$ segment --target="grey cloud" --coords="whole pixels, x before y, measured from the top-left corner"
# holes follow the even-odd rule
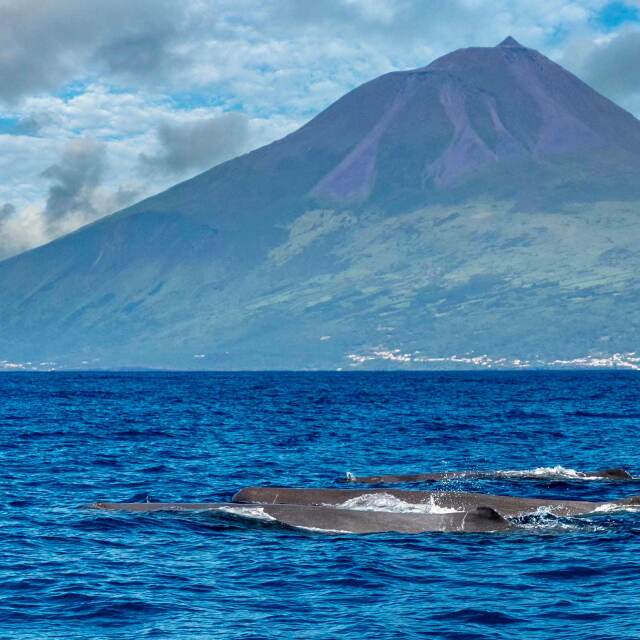
[[[240,113],[228,113],[217,117],[181,124],[166,123],[160,126],[157,132],[161,150],[157,155],[150,156],[142,154],[141,159],[147,166],[171,173],[179,174],[185,171],[208,168],[237,155],[246,150],[249,140],[248,118]]]
[[[405,57],[412,46],[431,47],[440,52],[465,42],[471,44],[494,44],[506,34],[484,4],[460,0],[445,2],[430,0],[393,0],[375,2],[338,0],[309,1],[285,0],[263,3],[256,0],[117,0],[57,0],[53,2],[38,0],[0,0],[0,39],[3,49],[0,58],[0,100],[15,102],[28,95],[57,89],[73,80],[85,81],[97,77],[108,81],[123,80],[134,85],[176,85],[198,84],[202,68],[219,66],[229,68],[225,44],[250,53],[239,63],[249,68],[261,62],[251,58],[250,49],[290,49],[294,59],[310,48],[353,45],[369,47],[389,58]],[[243,80],[233,77],[230,82]]]
[[[6,203],[0,207],[0,222],[11,216],[15,214],[16,211],[15,206],[10,203]]]
[[[103,178],[106,167],[106,149],[104,144],[90,139],[82,139],[74,141],[68,145],[57,163],[49,167],[42,173],[42,177],[51,179],[52,183],[49,188],[44,214],[49,223],[56,222],[70,214],[79,212],[88,215],[95,215],[95,210],[92,199],[95,189],[99,186]]]
[[[606,44],[596,48],[587,56],[581,76],[595,88],[614,99],[623,100],[640,91],[640,31],[628,31],[619,35]]]
[[[144,188],[140,184],[133,186],[119,186],[116,191],[109,194],[109,196],[104,204],[101,208],[101,214],[105,214],[120,210],[132,204],[144,195]]]
[[[0,260],[4,259],[53,239],[95,219],[128,206],[146,193],[144,184],[130,183],[116,188],[104,179],[107,167],[105,144],[89,139],[81,139],[68,144],[57,162],[46,169],[40,176],[51,180],[44,209],[28,206],[18,209],[10,202],[0,206]]]
[[[185,5],[167,0],[110,0],[106,2],[94,0],[57,0],[53,2],[38,0],[0,0],[0,41],[3,45],[0,60],[0,100],[10,103],[30,94],[56,89],[75,78],[85,78],[104,64],[116,73],[127,67],[125,60],[117,60],[117,42],[123,42],[123,24],[131,30],[124,37],[129,42],[128,52],[139,51],[132,58],[132,65],[139,69],[145,66],[143,61],[152,62],[155,70],[161,66],[176,24],[182,24]],[[145,47],[152,45],[148,56],[143,53]],[[104,60],[96,53],[103,52]]]
[[[349,89],[354,83],[399,66],[428,63],[432,56],[464,44],[493,45],[510,33],[520,36],[513,23],[527,30],[534,18],[512,6],[507,0],[498,0],[495,11],[488,10],[486,2],[419,0],[325,0],[318,2],[299,0],[276,0],[266,3],[255,0],[121,0],[57,0],[51,3],[40,0],[0,0],[0,42],[4,43],[0,63],[0,100],[15,102],[34,93],[58,89],[74,79],[81,82],[99,78],[101,82],[159,89],[162,94],[178,86],[181,91],[213,82],[222,98],[249,92],[256,102],[256,93],[289,76],[293,87],[302,83],[300,61],[315,59],[313,73],[327,59],[327,73],[335,71],[336,59],[345,58],[344,73],[349,52],[366,60],[372,56],[371,68],[354,72],[354,78],[341,81],[341,89]],[[277,67],[277,73],[256,72],[264,57],[264,64]]]
[[[447,40],[458,42],[465,41],[470,44],[493,44],[493,29],[482,29],[481,25],[493,26],[495,21],[490,11],[479,3],[470,3],[463,0],[450,0],[446,2],[427,0],[417,2],[410,0],[390,0],[386,3],[366,2],[351,2],[343,0],[326,0],[320,3],[302,2],[298,0],[281,0],[277,11],[282,18],[279,22],[289,23],[293,26],[325,30],[334,35],[347,33],[357,35],[363,40],[385,40],[389,45],[406,46],[407,41],[432,44],[435,38],[441,46],[447,47]],[[443,31],[443,25],[450,27]]]
[[[128,78],[139,78],[144,75],[168,71],[176,67],[180,62],[180,56],[172,51],[169,46],[176,36],[175,30],[168,26],[154,31],[130,34],[113,40],[98,50],[93,57],[96,62],[105,66],[113,75]]]

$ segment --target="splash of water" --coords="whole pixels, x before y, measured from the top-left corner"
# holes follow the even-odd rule
[[[527,515],[509,518],[511,523],[520,529],[544,532],[549,532],[593,531],[605,531],[606,528],[593,522],[587,518],[569,517],[559,517],[554,511],[552,507],[546,506],[542,506],[535,511]]]
[[[335,506],[342,509],[365,511],[381,511],[399,513],[443,514],[460,512],[458,510],[441,506],[437,504],[433,496],[430,496],[429,502],[418,504],[408,503],[392,495],[385,493],[374,493],[357,496]]]
[[[601,513],[624,512],[640,512],[640,505],[627,504],[613,503],[606,503],[595,508],[593,513]]]
[[[560,465],[550,467],[539,467],[528,470],[511,470],[499,472],[499,474],[508,477],[551,477],[575,480],[601,480],[601,477],[589,475],[571,468],[567,468]]]
[[[219,511],[233,515],[256,520],[267,521],[273,521],[277,520],[264,511],[263,507],[232,505],[231,504],[227,507],[221,507],[217,509]]]

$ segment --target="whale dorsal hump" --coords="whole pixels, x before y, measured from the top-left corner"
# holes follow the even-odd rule
[[[596,474],[605,478],[618,479],[624,480],[625,479],[631,479],[632,477],[630,473],[626,469],[620,468],[611,468],[598,471]]]

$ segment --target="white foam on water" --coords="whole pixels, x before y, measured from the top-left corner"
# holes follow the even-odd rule
[[[241,506],[231,505],[228,507],[221,507],[215,510],[246,518],[261,521],[270,522],[278,520],[265,512],[263,507],[253,506]],[[289,527],[311,532],[331,534],[348,534],[352,532],[335,529],[327,529],[290,524]]]
[[[586,530],[595,531],[605,531],[607,528],[597,524],[592,521],[585,518],[578,518],[560,517],[553,512],[553,507],[547,506],[541,506],[535,511],[527,515],[513,518],[508,518],[511,523],[519,529],[539,531],[582,531]]]
[[[326,529],[306,526],[298,525],[286,525],[293,528],[302,530],[316,533],[337,534],[352,534],[353,532],[343,530],[333,529]]]
[[[606,503],[596,508],[592,513],[601,513],[624,512],[636,512],[640,511],[640,505],[636,505],[615,503]]]
[[[231,505],[228,507],[221,507],[216,510],[246,518],[264,521],[274,521],[277,519],[264,512],[264,507],[248,506],[241,506]]]
[[[439,506],[435,501],[434,497],[430,496],[429,502],[418,504],[414,504],[406,502],[390,494],[382,492],[383,493],[371,493],[358,496],[336,505],[324,505],[327,506],[335,506],[336,508],[360,511],[379,511],[401,513],[436,514],[441,514],[456,513],[461,511],[455,509]]]
[[[552,467],[540,467],[529,470],[511,470],[498,472],[500,475],[510,477],[552,477],[576,480],[600,480],[603,478],[596,476],[590,476],[584,473],[571,468],[567,468],[560,465]]]

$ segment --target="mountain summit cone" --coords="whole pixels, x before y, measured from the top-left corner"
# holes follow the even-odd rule
[[[522,48],[524,47],[511,36],[509,36],[506,38],[496,46],[500,47],[517,47]]]

